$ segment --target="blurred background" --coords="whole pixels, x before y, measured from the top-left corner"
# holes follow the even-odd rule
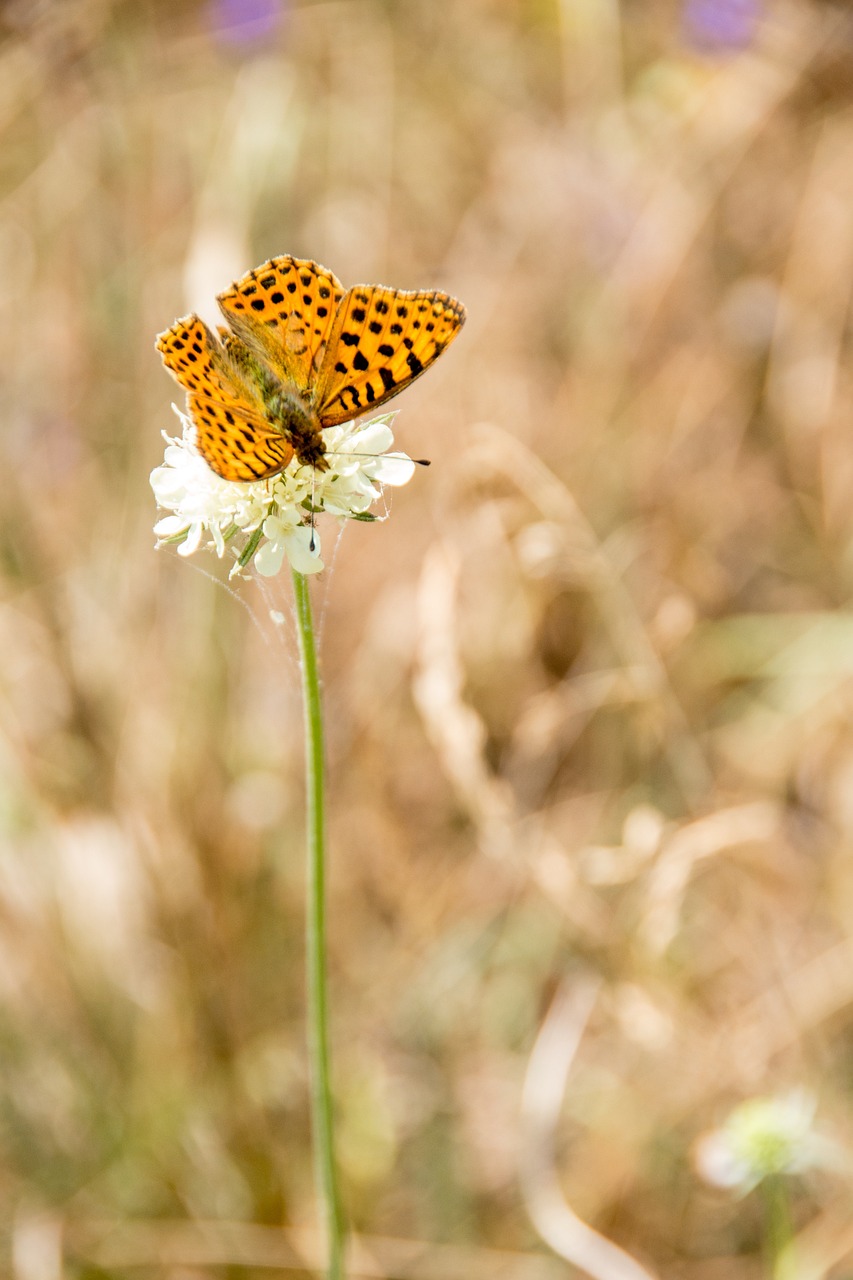
[[[388,523],[347,526],[313,597],[321,623],[329,738],[331,982],[340,1153],[346,1210],[360,1241],[352,1274],[418,1280],[549,1280],[588,1272],[607,1279],[746,1280],[768,1274],[761,1192],[737,1198],[700,1178],[696,1144],[744,1098],[802,1090],[838,1157],[789,1183],[804,1277],[852,1277],[853,1069],[853,412],[849,304],[853,271],[853,15],[847,5],[791,0],[433,0],[208,0],[7,0],[0,8],[0,253],[3,407],[0,446],[0,1271],[19,1280],[114,1277],[199,1280],[309,1273],[322,1254],[310,1163],[303,1009],[303,843],[301,711],[285,579],[273,601],[252,581],[229,595],[217,559],[155,550],[150,485],[179,395],[152,348],[155,334],[192,308],[215,320],[214,295],[271,254],[316,257],[343,280],[449,290],[469,308],[460,340],[396,405],[399,445],[434,464],[396,495]],[[271,636],[269,605],[289,615]]]

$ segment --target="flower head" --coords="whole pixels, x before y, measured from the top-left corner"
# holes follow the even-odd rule
[[[684,10],[687,32],[691,42],[700,46],[721,49],[738,49],[748,46],[752,41],[760,17],[762,5],[759,0],[687,0]]]
[[[796,1090],[786,1095],[750,1099],[735,1107],[721,1127],[700,1137],[695,1150],[696,1167],[701,1176],[713,1185],[746,1194],[768,1177],[799,1173],[818,1166],[836,1166],[842,1156],[840,1148],[830,1140],[816,1133],[812,1127],[817,1104],[813,1096],[804,1090]]]
[[[410,480],[416,464],[404,454],[387,452],[393,444],[393,412],[364,423],[351,422],[324,432],[329,471],[318,471],[294,458],[282,472],[266,480],[245,483],[223,480],[211,470],[194,445],[192,421],[176,409],[183,426],[180,438],[167,437],[163,464],[152,471],[150,481],[159,507],[170,513],[158,520],[153,529],[161,543],[178,543],[178,554],[188,556],[201,548],[214,549],[220,558],[229,550],[235,559],[232,576],[253,562],[259,574],[270,577],[279,571],[285,559],[300,573],[307,574],[322,571],[319,534],[312,526],[312,517],[324,511],[341,518],[378,519],[368,510],[381,495],[383,485],[401,486]]]

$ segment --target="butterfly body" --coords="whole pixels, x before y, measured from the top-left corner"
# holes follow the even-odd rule
[[[241,383],[244,396],[250,397],[255,391],[259,394],[264,406],[264,415],[269,425],[282,435],[301,462],[314,466],[319,470],[328,470],[320,421],[309,400],[290,379],[277,377],[237,336],[221,327],[219,334],[232,383]]]
[[[300,462],[323,471],[328,470],[328,463],[325,458],[326,448],[321,432],[321,423],[316,412],[293,384],[281,384],[265,397],[270,423],[284,435]]]
[[[228,481],[250,481],[277,474],[296,456],[301,463],[328,470],[323,430],[348,421],[392,398],[437,359],[465,322],[464,306],[440,291],[406,292],[362,284],[345,292],[334,274],[313,261],[284,257],[273,259],[243,277],[217,299],[229,327],[220,329],[217,338],[196,314],[178,321],[156,340],[165,365],[188,393],[188,413],[194,424],[199,451],[214,471]]]

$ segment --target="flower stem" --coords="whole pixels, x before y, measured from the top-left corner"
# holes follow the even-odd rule
[[[328,1280],[343,1280],[343,1233],[336,1172],[329,1054],[325,902],[324,763],[322,704],[308,583],[307,578],[294,570],[293,575],[303,692],[306,762],[307,852],[308,858],[306,944],[308,1043],[309,1047],[314,1158],[318,1192],[325,1214],[328,1245]]]
[[[766,1178],[761,1185],[765,1204],[766,1239],[769,1269],[772,1280],[795,1280],[796,1270],[792,1254],[793,1232],[787,1188],[781,1175],[773,1175]]]

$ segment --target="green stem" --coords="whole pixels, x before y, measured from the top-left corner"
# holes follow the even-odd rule
[[[770,1275],[773,1280],[794,1280],[795,1274],[794,1262],[791,1250],[793,1239],[793,1233],[787,1189],[782,1175],[773,1175],[766,1178],[762,1184],[767,1232],[766,1242]]]
[[[328,1280],[343,1280],[343,1232],[334,1153],[333,1111],[330,1078],[326,957],[325,888],[324,773],[322,704],[308,583],[306,577],[294,570],[293,577],[302,678],[306,753],[307,841],[308,865],[306,939],[308,1042],[309,1046],[314,1157],[318,1191],[325,1213],[328,1244]]]

